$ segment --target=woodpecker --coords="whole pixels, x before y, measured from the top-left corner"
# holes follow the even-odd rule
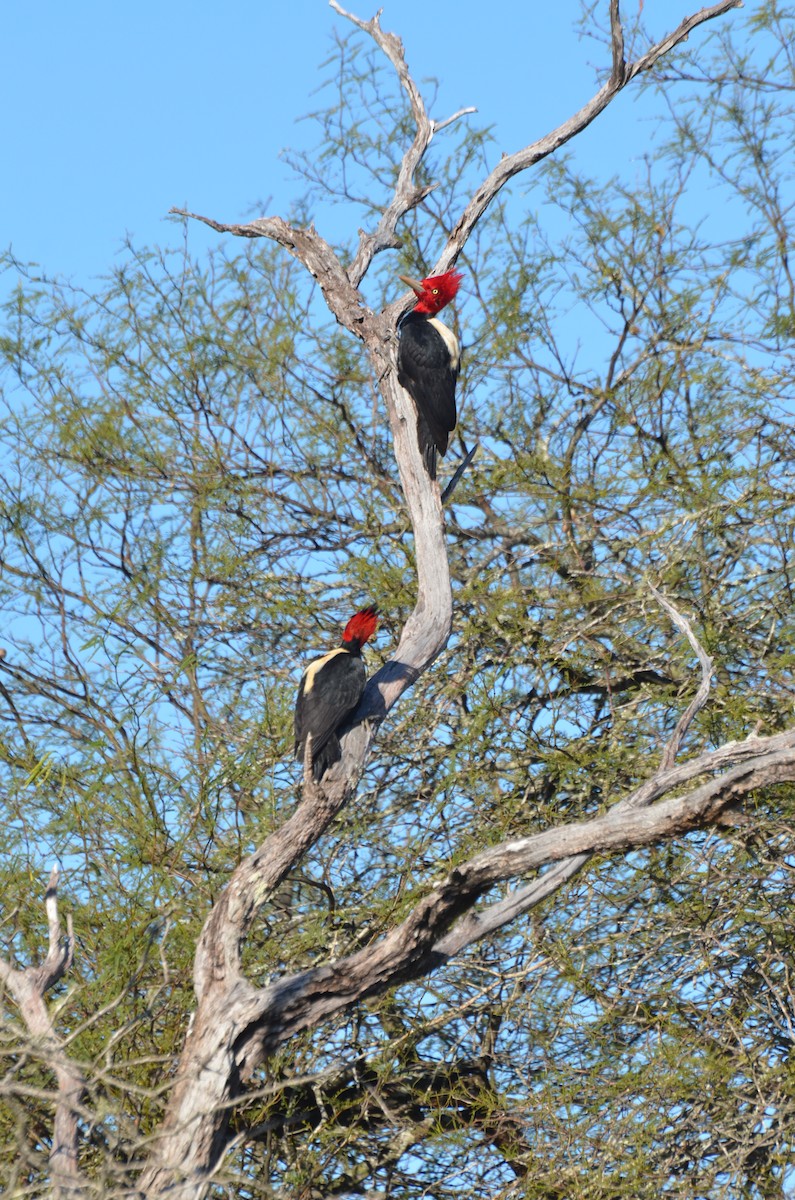
[[[437,451],[444,455],[448,446],[449,436],[456,424],[455,390],[460,360],[460,347],[455,334],[435,316],[455,297],[463,277],[458,271],[451,271],[419,281],[407,276],[398,277],[419,296],[415,306],[399,324],[398,379],[413,399],[418,411],[418,441],[430,478],[435,479]]]
[[[370,606],[359,611],[348,621],[339,647],[312,660],[304,672],[299,686],[295,709],[294,727],[295,737],[295,758],[304,760],[307,740],[310,734],[314,780],[320,780],[325,773],[341,756],[339,733],[358,705],[365,687],[366,673],[360,649],[373,635],[378,625],[378,609]]]

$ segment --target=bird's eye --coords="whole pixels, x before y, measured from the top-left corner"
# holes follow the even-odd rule
[[[432,289],[432,295],[437,295],[438,293],[438,288],[436,288]]]

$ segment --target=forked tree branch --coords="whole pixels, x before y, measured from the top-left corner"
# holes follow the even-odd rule
[[[86,1081],[79,1067],[68,1057],[55,1031],[45,997],[47,993],[69,970],[73,962],[74,942],[71,918],[67,918],[67,933],[64,937],[60,922],[57,899],[58,869],[53,867],[45,896],[45,907],[48,923],[48,953],[41,966],[18,969],[0,958],[0,980],[8,989],[15,1002],[32,1042],[31,1050],[56,1077],[55,1117],[49,1158],[53,1193],[57,1200],[75,1200],[86,1193],[87,1184],[78,1164],[78,1124]]]
[[[607,82],[579,111],[552,131],[513,154],[505,155],[478,188],[456,224],[437,263],[436,270],[444,271],[454,264],[478,222],[504,186],[516,175],[535,165],[583,131],[637,75],[648,70],[673,49],[684,41],[695,28],[735,8],[742,7],[743,0],[721,0],[716,4],[704,7],[694,14],[684,19],[676,29],[656,43],[634,63],[624,63],[623,31],[620,19],[618,0],[610,0],[612,68]]]
[[[478,111],[473,107],[463,108],[443,121],[436,122],[429,117],[420,91],[409,72],[401,39],[394,34],[385,32],[380,28],[380,11],[369,21],[365,21],[346,11],[334,0],[330,0],[330,5],[335,11],[372,37],[394,68],[401,86],[408,97],[415,126],[415,134],[412,144],[403,155],[393,195],[373,233],[360,232],[360,243],[353,261],[348,269],[348,276],[354,286],[358,286],[376,254],[386,249],[398,248],[400,244],[396,231],[399,221],[426,198],[435,185],[417,186],[414,181],[415,172],[426,152],[435,133],[463,116]]]
[[[241,976],[219,993],[204,998],[188,1043],[195,1037],[202,1055],[186,1055],[180,1130],[184,1164],[205,1161],[222,1146],[222,1126],[236,1089],[282,1042],[369,997],[435,970],[453,954],[513,920],[556,889],[595,853],[623,852],[719,823],[724,812],[759,788],[795,780],[795,728],[778,735],[729,744],[678,765],[657,767],[649,780],[599,818],[504,842],[459,866],[419,901],[407,919],[376,943],[332,963],[288,977],[258,991]],[[493,886],[552,864],[551,869],[525,888],[479,913],[475,909],[478,900]],[[221,1070],[229,1082],[221,1108],[211,1106],[205,1086],[188,1087],[208,1070],[214,1079]],[[184,1191],[173,1195],[188,1198],[201,1176],[186,1174]],[[690,625],[668,601],[663,606],[683,631]],[[677,792],[707,775],[707,781],[681,795]],[[691,702],[686,711],[691,723],[697,707]],[[703,678],[709,679],[708,660],[702,664]],[[152,1180],[173,1178],[173,1170]],[[230,1042],[228,1024],[236,1033]],[[679,740],[685,731],[678,722]],[[215,1137],[208,1143],[208,1127]]]
[[[418,202],[413,176],[429,145],[437,126],[429,116],[419,90],[408,69],[401,40],[380,28],[380,13],[367,22],[342,8],[337,0],[329,0],[335,11],[373,38],[392,65],[409,100],[415,124],[415,138],[405,152],[393,194],[375,234],[362,236],[355,261],[346,272],[332,248],[312,226],[298,230],[279,217],[266,217],[244,224],[226,224],[176,208],[171,211],[202,221],[218,231],[245,237],[266,237],[278,242],[302,262],[319,284],[331,312],[341,324],[364,343],[389,416],[395,443],[395,453],[416,544],[418,584],[417,606],[404,629],[396,655],[370,683],[358,715],[378,724],[401,694],[438,655],[449,637],[452,616],[442,511],[436,486],[430,483],[417,453],[413,403],[395,381],[394,324],[406,303],[403,296],[378,316],[368,308],[356,288],[377,251],[389,245],[398,221]],[[624,62],[624,42],[618,0],[610,0],[612,63],[610,78],[590,102],[555,130],[516,153],[503,158],[475,192],[439,258],[438,270],[447,269],[455,261],[475,226],[506,182],[542,159],[583,130],[636,74],[648,69],[699,25],[741,5],[741,0],[728,0],[700,9],[628,67]],[[352,785],[363,764],[370,736],[350,738],[337,780],[344,778]]]
[[[694,29],[742,5],[743,0],[724,0],[697,10],[632,63],[625,63],[623,29],[617,0],[610,0],[611,68],[608,80],[584,106],[552,131],[514,153],[505,155],[479,186],[450,235],[435,267],[440,272],[453,266],[477,224],[503,187],[516,175],[537,164],[583,131],[634,78],[652,68],[658,61],[687,39]],[[415,137],[404,154],[395,188],[375,232],[361,233],[358,251],[346,274],[351,286],[358,287],[376,253],[396,246],[396,224],[430,192],[431,187],[417,188],[413,176],[427,149],[435,132],[476,108],[465,108],[438,124],[429,117],[421,96],[407,68],[401,39],[380,29],[380,12],[368,22],[343,9],[335,0],[329,0],[332,8],[374,39],[394,67],[400,83],[409,99],[415,124]],[[237,236],[273,238],[304,261],[299,243],[302,235],[317,233],[313,230],[297,230],[278,217],[260,218],[245,224],[227,224],[173,207],[170,212],[204,222],[214,229]],[[389,306],[392,317],[400,308]],[[343,322],[358,337],[358,330]]]

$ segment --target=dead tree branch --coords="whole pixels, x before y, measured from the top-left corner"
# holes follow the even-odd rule
[[[241,978],[223,993],[223,1010],[202,1003],[189,1041],[196,1053],[186,1055],[181,1087],[185,1100],[180,1109],[182,1124],[177,1133],[185,1156],[153,1181],[173,1179],[177,1165],[186,1190],[173,1195],[192,1196],[206,1169],[196,1170],[197,1157],[221,1151],[227,1106],[250,1075],[282,1042],[367,998],[436,970],[453,954],[515,919],[570,877],[573,864],[585,863],[593,854],[623,852],[715,825],[725,810],[759,788],[795,780],[795,729],[780,735],[731,744],[653,776],[653,789],[637,790],[601,817],[502,843],[461,864],[420,901],[408,918],[378,942],[332,963],[282,979],[259,991]],[[540,869],[557,863],[532,886],[477,914],[475,904],[495,885]],[[223,1110],[210,1109],[203,1073],[224,1069],[230,1083]],[[708,774],[714,776],[685,794],[670,796],[682,786]],[[214,1117],[215,1140],[205,1145],[209,1118]],[[231,1046],[223,1028],[230,1021],[236,1035]],[[642,793],[643,810],[636,804]]]
[[[78,1122],[81,1102],[86,1086],[81,1070],[67,1055],[55,1031],[45,997],[72,966],[74,951],[74,940],[71,919],[67,919],[67,934],[63,936],[57,901],[58,869],[53,867],[45,896],[45,907],[48,923],[48,953],[41,966],[19,969],[0,959],[0,979],[12,996],[33,1043],[32,1050],[54,1074],[57,1082],[53,1134],[49,1157],[53,1192],[57,1200],[75,1200],[86,1192],[86,1182],[78,1166]]]
[[[742,5],[742,0],[723,0],[719,3],[705,7],[683,20],[677,28],[654,45],[639,59],[627,65],[623,58],[623,33],[616,0],[611,0],[611,27],[612,69],[607,82],[579,111],[548,134],[514,153],[503,157],[478,188],[456,224],[436,265],[436,270],[445,271],[454,264],[476,225],[499,192],[513,177],[538,163],[583,131],[615,98],[621,90],[639,74],[648,70],[675,47],[685,40],[695,28]]]
[[[360,1000],[435,969],[449,954],[448,929],[466,913],[470,931],[479,919],[468,912],[488,888],[576,855],[625,852],[716,824],[724,809],[763,787],[795,780],[795,729],[783,735],[741,743],[734,752],[742,759],[687,793],[666,798],[680,777],[672,771],[660,786],[662,799],[641,811],[624,801],[596,819],[554,828],[529,837],[511,840],[489,849],[457,867],[418,904],[408,918],[377,943],[335,962],[280,981],[246,1002],[250,1034],[241,1038],[239,1066],[244,1077],[284,1040]],[[691,779],[714,770],[715,755],[708,754],[686,765]]]
[[[709,695],[714,664],[712,659],[707,655],[695,635],[690,624],[682,614],[650,584],[649,589],[656,600],[668,614],[675,625],[686,637],[697,656],[701,667],[701,680],[698,690],[685,711],[681,716],[669,741],[664,750],[659,770],[663,772],[672,768],[687,732],[697,714],[705,705]]]
[[[374,256],[383,250],[399,247],[400,243],[396,230],[398,222],[430,193],[434,185],[419,187],[414,182],[414,175],[428,148],[435,133],[451,124],[462,116],[478,111],[472,107],[462,109],[441,122],[435,122],[429,117],[421,94],[408,69],[402,41],[396,35],[382,31],[379,21],[380,11],[371,21],[364,21],[343,9],[335,0],[330,0],[330,5],[335,11],[372,37],[394,68],[401,86],[408,97],[415,125],[415,134],[412,144],[403,156],[393,196],[383,213],[374,233],[360,232],[360,243],[353,261],[348,269],[348,276],[353,286],[358,286],[366,273]]]

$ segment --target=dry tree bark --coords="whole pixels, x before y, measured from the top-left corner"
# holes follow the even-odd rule
[[[45,907],[48,923],[48,952],[41,966],[18,969],[0,958],[0,980],[12,995],[30,1037],[30,1052],[54,1073],[57,1085],[53,1131],[49,1160],[51,1184],[55,1200],[72,1200],[83,1192],[83,1180],[78,1164],[79,1134],[78,1124],[85,1084],[81,1069],[68,1056],[55,1030],[45,997],[71,967],[74,953],[74,938],[71,919],[67,918],[67,934],[63,935],[58,912],[57,895],[58,870],[53,867],[45,896]]]
[[[206,922],[196,950],[194,969],[196,1005],[164,1119],[137,1187],[139,1196],[194,1200],[205,1193],[227,1149],[229,1112],[253,1071],[285,1040],[365,998],[437,969],[451,955],[525,913],[579,870],[592,854],[622,852],[715,823],[753,789],[795,778],[795,731],[730,745],[677,766],[676,758],[689,725],[707,698],[712,667],[686,620],[658,593],[655,597],[689,641],[701,663],[701,685],[648,781],[597,819],[506,842],[475,856],[440,881],[401,923],[379,941],[344,958],[257,988],[242,974],[241,949],[258,911],[352,796],[375,731],[392,706],[445,648],[452,626],[452,599],[439,485],[427,477],[417,443],[413,403],[397,383],[395,328],[408,299],[401,297],[379,314],[369,309],[358,289],[376,254],[397,246],[397,225],[429,192],[415,183],[415,172],[436,133],[471,109],[437,122],[430,117],[407,67],[401,39],[381,29],[379,16],[363,21],[331,0],[334,11],[370,36],[392,64],[410,102],[416,133],[404,156],[393,195],[374,231],[362,233],[354,259],[346,267],[314,227],[296,228],[279,217],[264,217],[245,224],[230,224],[172,209],[234,236],[272,239],[297,258],[317,281],[331,313],[365,348],[393,432],[395,455],[416,546],[417,600],[393,658],[370,680],[339,762],[318,786],[306,772],[302,800],[294,814],[238,866]],[[479,185],[441,250],[435,270],[451,268],[476,225],[505,184],[581,132],[634,77],[647,70],[700,25],[739,6],[742,0],[728,0],[700,9],[634,62],[626,63],[618,0],[609,0],[612,59],[609,79],[579,111],[546,136],[503,158]],[[83,1085],[78,1072],[66,1062],[41,1011],[44,993],[67,967],[70,954],[31,974],[4,968],[3,974],[32,1033],[42,1036],[59,1082],[55,1149],[63,1161],[61,1193],[78,1188],[76,1105]],[[477,901],[495,885],[551,865],[549,870],[497,903],[475,912]]]

